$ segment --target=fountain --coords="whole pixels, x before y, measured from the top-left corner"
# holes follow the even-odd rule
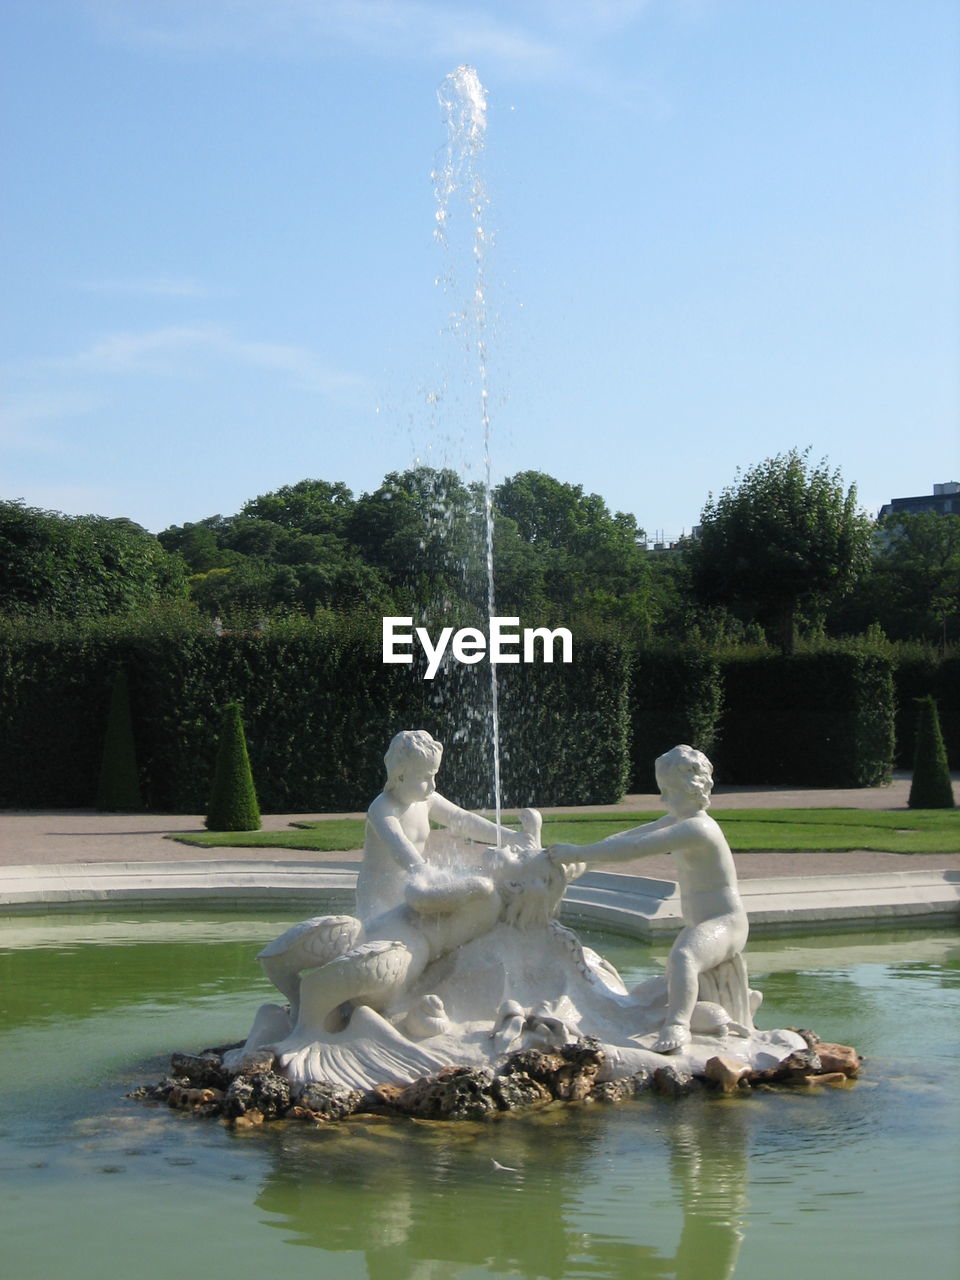
[[[384,1090],[413,1089],[419,1101],[403,1103],[445,1113],[438,1078],[461,1072],[454,1099],[474,1091],[481,1109],[508,1108],[512,1099],[587,1096],[595,1086],[631,1080],[635,1088],[665,1072],[673,1083],[711,1077],[730,1089],[749,1079],[816,1074],[823,1061],[796,1030],[758,1031],[753,1018],[762,997],[749,987],[742,953],[748,930],[730,849],[707,810],[712,782],[711,763],[698,752],[682,745],[658,759],[657,772],[668,814],[660,820],[597,845],[540,847],[540,813],[523,810],[518,833],[505,828],[501,819],[497,663],[490,661],[494,822],[467,812],[435,791],[443,747],[423,730],[398,733],[386,752],[387,785],[368,810],[355,916],[317,916],[285,931],[259,954],[263,969],[285,1000],[263,1004],[243,1045],[175,1067],[189,1094],[212,1086],[229,1114],[286,1114],[290,1108],[341,1114],[384,1101]],[[582,873],[588,861],[673,852],[681,888],[684,928],[672,948],[665,977],[629,989],[614,968],[556,919],[566,885]],[[474,274],[459,344],[476,357],[485,475],[484,531],[488,622],[495,623],[489,394],[486,371],[486,196],[478,164],[486,137],[486,94],[473,68],[460,65],[439,89],[448,135],[445,159],[435,173],[437,239],[445,245],[455,196],[468,206]],[[857,1074],[856,1053],[846,1050],[846,1074]],[[317,1089],[341,1091],[335,1102]]]
[[[433,1117],[468,1117],[600,1093],[611,1101],[651,1087],[680,1092],[698,1078],[728,1091],[762,1081],[854,1078],[860,1070],[857,1052],[789,1029],[759,1030],[753,1020],[762,996],[748,985],[743,951],[748,929],[729,846],[707,809],[713,780],[708,759],[690,747],[679,746],[656,761],[666,817],[590,846],[539,846],[540,813],[522,810],[518,833],[462,809],[435,790],[443,747],[423,730],[399,732],[386,752],[387,785],[368,809],[363,860],[357,880],[357,915],[318,916],[291,927],[259,952],[260,965],[286,1002],[262,1005],[242,1046],[173,1059],[174,1076],[143,1096],[204,1105],[211,1115],[330,1118],[388,1107]],[[685,926],[671,948],[665,975],[628,988],[612,965],[556,920],[565,887],[592,860],[613,860],[667,850],[677,859]]]

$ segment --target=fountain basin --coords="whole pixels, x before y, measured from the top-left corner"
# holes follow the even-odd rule
[[[539,1113],[457,1126],[358,1117],[323,1129],[287,1123],[241,1132],[179,1112],[125,1101],[127,1090],[163,1072],[170,1047],[196,1049],[242,1035],[252,1006],[271,992],[252,964],[252,955],[290,921],[286,912],[135,911],[115,902],[105,911],[22,912],[0,923],[2,1106],[0,1153],[5,1254],[11,1274],[31,1279],[66,1273],[83,1280],[134,1268],[147,1280],[180,1270],[243,1276],[303,1268],[305,1247],[329,1280],[382,1275],[589,1276],[765,1280],[795,1256],[814,1274],[838,1268],[884,1280],[910,1273],[921,1237],[925,1276],[940,1280],[955,1274],[958,1114],[951,1033],[960,1013],[960,945],[955,931],[938,929],[761,940],[749,946],[750,967],[764,988],[763,1025],[778,1026],[787,1018],[858,1046],[866,1057],[865,1074],[854,1087],[668,1100],[647,1095],[617,1107],[554,1105]],[[631,983],[658,972],[667,947],[587,934]]]

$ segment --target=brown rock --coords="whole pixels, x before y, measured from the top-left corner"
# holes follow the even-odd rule
[[[829,1085],[833,1086],[846,1084],[849,1078],[844,1072],[840,1071],[834,1072],[825,1072],[815,1075],[811,1075],[806,1077],[804,1082],[809,1086]]]
[[[271,1048],[260,1048],[252,1050],[244,1056],[239,1065],[234,1071],[235,1075],[249,1076],[264,1072],[272,1071],[275,1059],[275,1054]]]
[[[817,1051],[809,1048],[794,1051],[780,1063],[778,1067],[772,1069],[772,1078],[777,1081],[789,1083],[793,1082],[804,1083],[807,1075],[818,1073],[822,1070],[821,1060]]]
[[[726,1093],[734,1092],[739,1087],[741,1080],[749,1074],[749,1068],[743,1063],[731,1058],[719,1055],[707,1060],[704,1073],[706,1079]]]
[[[863,1060],[854,1047],[826,1042],[817,1043],[816,1051],[820,1059],[822,1068],[825,1073],[841,1072],[849,1078],[858,1077]]]
[[[404,1090],[405,1086],[392,1083],[384,1082],[376,1085],[370,1091],[365,1099],[366,1106],[382,1106],[393,1107]]]
[[[679,1096],[693,1091],[696,1086],[692,1074],[685,1070],[671,1063],[657,1068],[653,1074],[654,1089],[659,1093],[668,1096]]]
[[[596,1084],[590,1096],[594,1101],[610,1104],[616,1104],[634,1097],[645,1088],[649,1087],[651,1078],[649,1073],[642,1072],[635,1075],[609,1080]]]
[[[255,1127],[264,1124],[264,1117],[263,1113],[253,1107],[242,1114],[237,1116],[233,1119],[233,1123],[236,1128],[242,1129]]]
[[[598,1068],[583,1070],[569,1064],[561,1068],[554,1077],[552,1085],[552,1092],[556,1098],[566,1101],[582,1101],[592,1092],[596,1079]]]

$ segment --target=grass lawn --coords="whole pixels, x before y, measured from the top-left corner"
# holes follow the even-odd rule
[[[714,812],[734,852],[763,851],[833,852],[860,849],[908,854],[923,853],[960,852],[960,810],[935,810],[889,811],[832,808],[828,809],[749,809]],[[360,849],[363,841],[364,821],[357,819],[321,819],[276,832],[224,833],[193,833],[173,836],[181,842],[207,848],[251,847],[303,849],[332,852]],[[662,811],[630,814],[588,813],[545,818],[542,837],[544,846],[554,842],[591,843],[659,816]]]

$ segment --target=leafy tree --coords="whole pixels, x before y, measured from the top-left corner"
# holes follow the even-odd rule
[[[12,614],[41,613],[53,616],[88,617],[129,612],[163,600],[184,597],[187,589],[183,560],[167,552],[158,540],[133,521],[90,516],[75,517],[29,508],[20,502],[0,502],[0,609]]]
[[[466,487],[457,473],[423,466],[399,473],[388,473],[378,490],[360,497],[345,528],[347,536],[367,563],[382,572],[389,587],[407,593],[419,606],[477,598],[480,581],[482,515],[478,508],[476,491]]]
[[[808,466],[809,451],[793,451],[767,459],[737,476],[737,481],[716,499],[711,496],[701,513],[700,534],[687,548],[694,594],[703,605],[724,604],[746,619],[756,619],[776,633],[783,653],[793,652],[797,614],[802,609],[819,610],[849,590],[869,560],[870,522],[858,509],[855,486],[845,490],[839,472],[829,470],[825,460],[816,466]]]
[[[875,531],[873,555],[868,568],[849,598],[831,613],[830,624],[833,631],[858,633],[878,624],[890,639],[921,639],[945,643],[956,634],[960,615],[960,515],[929,512],[915,514],[891,514],[879,523]]]
[[[610,512],[600,495],[584,493],[582,486],[566,483],[538,471],[524,471],[506,480],[494,490],[493,501],[499,517],[513,522],[518,537],[533,553],[531,558],[541,577],[544,597],[569,617],[578,612],[627,624],[636,629],[647,630],[654,617],[652,584],[644,534],[631,514]]]
[[[215,568],[221,568],[237,562],[238,556],[223,549],[221,539],[231,523],[218,514],[197,522],[189,522],[181,526],[171,526],[158,534],[158,540],[167,551],[181,555],[191,573],[205,573]]]
[[[285,528],[308,533],[340,533],[353,508],[354,502],[352,493],[343,482],[330,482],[313,479],[306,479],[249,501],[241,508],[241,516],[269,522]]]

